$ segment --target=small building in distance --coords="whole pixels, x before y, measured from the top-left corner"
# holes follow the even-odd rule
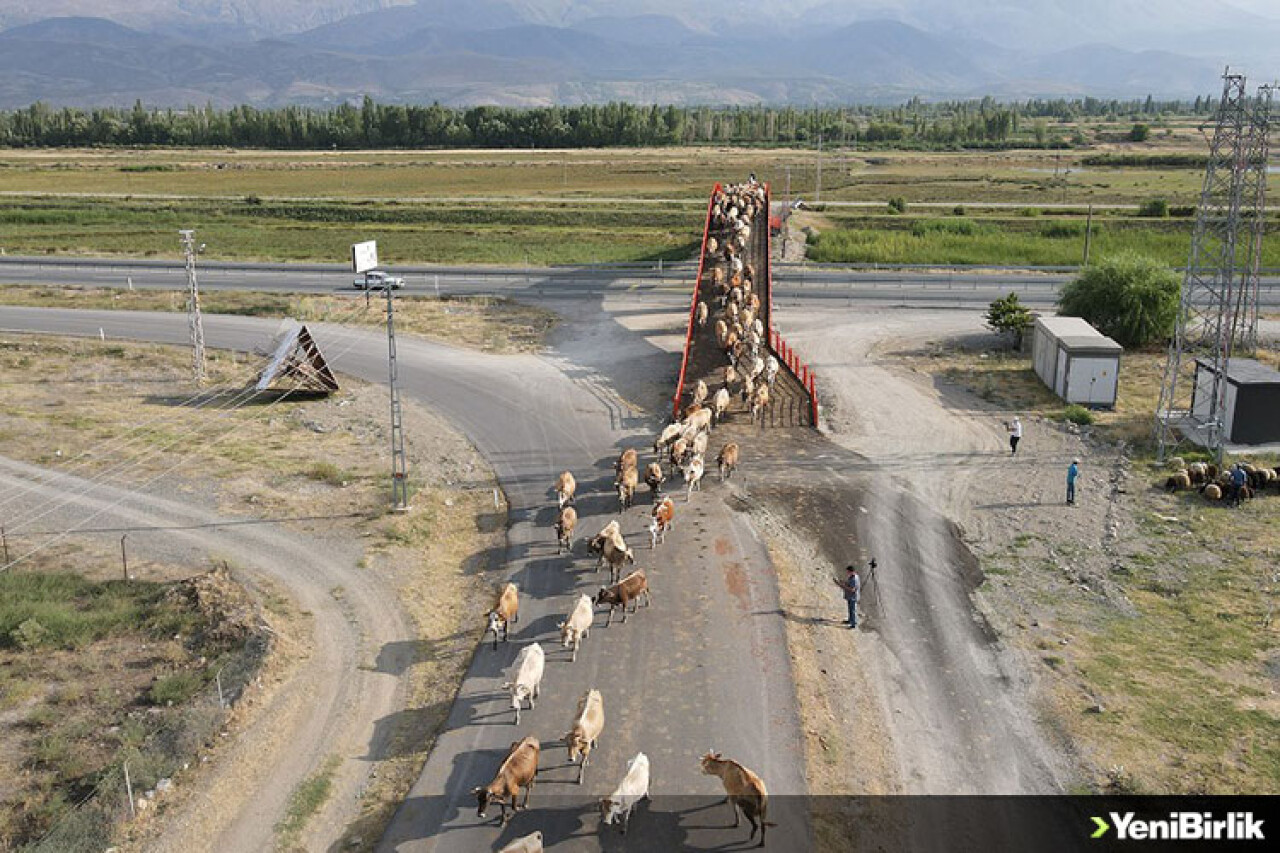
[[[1116,401],[1120,357],[1124,349],[1118,343],[1102,334],[1081,318],[1060,316],[1041,317],[1035,320],[1032,349],[1035,372],[1050,389],[1065,401],[1093,408],[1113,408]]]
[[[1231,357],[1226,372],[1222,414],[1222,435],[1227,443],[1241,445],[1256,445],[1280,442],[1280,371],[1253,359]],[[1197,358],[1192,403],[1192,414],[1202,421],[1207,420],[1212,404],[1214,365],[1209,360]]]

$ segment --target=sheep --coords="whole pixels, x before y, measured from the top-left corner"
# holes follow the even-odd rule
[[[638,483],[638,475],[635,467],[627,467],[619,473],[617,479],[617,487],[620,513],[631,507],[633,502],[635,490]]]
[[[723,386],[727,389],[737,382],[739,378],[737,371],[734,365],[730,364],[725,367],[724,371]]]
[[[749,374],[754,381],[759,382],[766,369],[766,361],[762,358],[757,356],[752,363],[750,367]]]
[[[693,490],[700,490],[700,483],[704,473],[704,463],[702,457],[698,456],[693,456],[682,468],[682,472],[687,485],[686,503],[690,501]]]
[[[733,442],[729,442],[723,446],[717,457],[717,462],[721,481],[727,480],[736,468],[739,457],[739,447],[737,443]]]
[[[1212,501],[1218,501],[1222,499],[1223,491],[1221,487],[1216,483],[1208,483],[1201,489],[1201,493],[1205,499]]]
[[[755,380],[749,375],[744,372],[743,380],[740,391],[742,401],[745,403],[749,402],[755,394]]]
[[[563,508],[566,503],[575,503],[576,481],[573,476],[569,471],[564,471],[559,475],[555,487],[559,507]]]
[[[562,549],[572,553],[572,536],[578,519],[576,509],[571,506],[561,507],[555,526],[557,537],[557,556],[561,553]]]
[[[1188,489],[1193,485],[1193,481],[1187,470],[1179,470],[1170,475],[1166,480],[1164,485],[1164,489],[1169,492],[1173,492]]]
[[[717,392],[712,402],[712,421],[713,425],[718,424],[724,417],[730,405],[730,394],[726,387],[722,387]]]
[[[706,245],[706,254],[709,256],[714,256],[719,250],[719,244],[716,238],[712,237],[709,237]]]
[[[669,462],[674,466],[678,467],[685,455],[690,441],[682,436],[670,445],[669,454]]]
[[[696,323],[699,330],[703,329],[707,322],[709,314],[709,308],[706,302],[703,301],[698,303],[696,311]]]
[[[1198,462],[1190,464],[1184,469],[1188,475],[1192,485],[1199,485],[1207,481],[1208,477],[1207,472],[1207,465],[1202,462]],[[1175,474],[1178,473],[1179,469],[1173,469]]]
[[[687,453],[693,456],[704,457],[708,444],[708,434],[704,432],[700,432],[693,437],[689,445]]]

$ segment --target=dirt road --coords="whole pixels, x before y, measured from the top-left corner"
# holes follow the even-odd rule
[[[242,581],[265,578],[290,591],[301,611],[310,614],[313,631],[302,641],[309,654],[287,671],[283,681],[260,690],[264,706],[252,725],[214,762],[201,782],[201,795],[182,804],[156,848],[165,850],[270,850],[276,825],[294,786],[333,755],[341,758],[333,777],[334,796],[309,829],[311,844],[328,844],[358,812],[356,794],[367,779],[381,747],[375,721],[397,712],[402,705],[402,675],[410,662],[387,659],[408,647],[413,634],[390,589],[354,565],[359,554],[342,543],[307,537],[267,524],[173,530],[162,535],[134,533],[129,548],[141,559],[200,565],[215,555],[232,563]],[[66,476],[50,484],[46,470],[0,458],[0,486],[28,488],[32,500],[68,500],[67,509],[41,521],[50,528],[80,524],[88,526],[196,526],[231,520],[204,508],[200,494],[166,481],[165,496],[122,489]]]
[[[1023,458],[1012,464],[998,415],[975,407],[966,397],[879,359],[877,346],[904,349],[932,338],[983,333],[980,317],[968,313],[901,311],[822,313],[791,310],[785,316],[785,333],[818,371],[827,433],[835,447],[817,448],[803,463],[803,488],[829,492],[828,501],[843,502],[852,526],[844,536],[817,530],[836,566],[876,556],[880,565],[863,598],[870,629],[856,636],[858,656],[873,673],[904,793],[1028,794],[1062,792],[1068,781],[1069,761],[1040,725],[1030,674],[977,615],[971,596],[982,577],[961,536],[1013,536],[1001,516],[974,510],[1012,492],[1014,500],[1028,473]],[[1045,452],[1038,433],[1027,439],[1038,457]]]

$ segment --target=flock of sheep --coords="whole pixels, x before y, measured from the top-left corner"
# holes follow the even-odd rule
[[[654,459],[644,467],[643,480],[653,497],[648,528],[651,549],[662,543],[675,518],[675,502],[661,492],[667,477],[662,462],[683,475],[687,504],[701,487],[711,430],[724,418],[730,404],[730,386],[741,381],[740,394],[750,403],[753,421],[768,404],[768,393],[780,367],[774,357],[762,358],[765,345],[763,323],[758,319],[759,299],[752,291],[753,270],[741,260],[755,215],[764,209],[764,189],[753,182],[725,189],[713,202],[712,226],[718,236],[708,240],[708,254],[725,260],[724,270],[717,262],[714,282],[721,315],[717,322],[717,336],[730,358],[721,389],[708,401],[708,385],[699,379],[680,420],[665,427],[653,442]],[[572,663],[594,623],[596,607],[607,606],[606,628],[619,609],[623,620],[651,598],[645,569],[635,569],[622,578],[622,569],[637,562],[616,518],[588,542],[588,550],[597,557],[595,569],[609,565],[611,586],[601,586],[596,596],[578,595],[558,628]],[[541,744],[534,736],[514,742],[489,785],[473,789],[482,820],[489,805],[500,805],[502,823],[506,825],[508,805],[513,812],[526,807],[537,775]],[[699,758],[702,773],[721,778],[738,826],[744,814],[763,847],[767,826],[767,789],[757,773],[713,751]],[[586,767],[604,729],[604,700],[599,690],[591,689],[582,697],[569,731],[563,737],[570,763],[579,763],[578,784],[583,783]],[[634,805],[649,797],[649,758],[641,751],[628,762],[626,773],[614,792],[599,802],[604,825],[618,823],[625,834]],[[509,693],[516,725],[525,702],[532,710],[538,697],[545,667],[545,651],[536,641],[521,649],[502,688]],[[577,480],[566,470],[555,482],[557,554],[572,551],[579,519],[575,503]],[[519,593],[515,584],[507,583],[486,617],[485,635],[492,631],[494,648],[519,618]],[[629,447],[615,460],[615,484],[620,515],[632,507],[641,477],[638,451]],[[726,441],[715,458],[721,481],[729,480],[739,461],[739,444]],[[534,853],[542,850],[542,834],[534,831],[502,849],[507,853]],[[697,306],[699,328],[706,325],[708,309],[704,301]]]
[[[1196,462],[1189,464],[1179,457],[1173,457],[1168,463],[1172,471],[1164,482],[1165,490],[1171,492],[1187,490],[1194,488],[1207,500],[1216,502],[1226,499],[1236,502],[1254,497],[1269,486],[1275,486],[1280,492],[1280,466],[1272,468],[1247,462],[1237,463],[1244,472],[1246,481],[1240,488],[1238,495],[1233,494],[1231,469],[1221,470],[1213,463]]]

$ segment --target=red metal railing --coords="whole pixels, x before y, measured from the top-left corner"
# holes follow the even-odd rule
[[[766,232],[766,249],[764,262],[767,266],[766,277],[768,315],[770,327],[769,332],[769,346],[777,356],[782,367],[792,373],[806,392],[809,398],[813,428],[817,428],[819,423],[819,408],[816,387],[815,373],[809,365],[801,360],[773,324],[771,244],[772,236],[770,227]],[[765,184],[767,210],[771,210],[771,199],[770,186]]]
[[[715,198],[721,190],[721,185],[718,181],[714,186],[708,201],[703,237],[701,241],[697,276],[694,283],[690,311],[682,360],[675,395],[673,399],[673,418],[678,419],[692,339],[695,329],[696,313],[706,257],[706,243],[709,236],[710,220]]]

